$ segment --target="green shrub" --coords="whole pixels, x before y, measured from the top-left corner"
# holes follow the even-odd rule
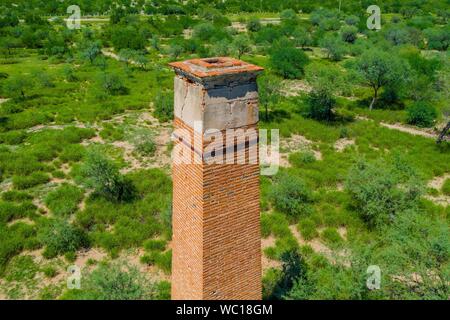
[[[261,23],[259,19],[255,17],[253,17],[249,19],[246,26],[248,31],[253,32],[258,32],[262,27]]]
[[[48,175],[44,173],[40,172],[34,172],[27,176],[13,176],[13,183],[14,187],[20,190],[32,188],[33,187],[42,184],[47,183],[50,179]]]
[[[408,117],[407,119],[408,123],[422,127],[431,127],[434,123],[437,117],[437,112],[435,108],[431,105],[423,102],[416,102],[407,109]]]
[[[129,93],[129,89],[124,85],[122,80],[118,75],[114,74],[109,74],[107,73],[102,76],[100,81],[102,89],[107,93],[111,95],[126,95]]]
[[[62,171],[60,170],[55,170],[51,172],[51,173],[54,178],[63,179],[67,178],[66,174]]]
[[[347,27],[343,27],[341,31],[341,37],[343,41],[350,43],[354,43],[357,38],[357,34],[358,30],[356,27],[350,26],[345,26]]]
[[[87,177],[87,184],[95,189],[96,192],[110,200],[115,201],[129,201],[134,197],[135,189],[130,180],[121,174],[115,164],[103,155],[97,152],[92,152],[87,155],[87,159],[83,171],[85,177]]]
[[[297,227],[300,233],[305,240],[310,240],[318,236],[318,233],[316,229],[316,224],[312,219],[308,218],[304,219],[302,219],[299,223]]]
[[[147,250],[151,251],[156,250],[160,251],[165,250],[167,243],[165,240],[155,239],[150,239],[144,242],[144,248]]]
[[[55,267],[49,265],[42,268],[41,270],[47,278],[54,278],[58,273]]]
[[[345,51],[345,46],[343,41],[339,38],[335,36],[331,35],[327,35],[320,41],[320,45],[327,53],[327,58],[333,61],[338,61],[342,60],[346,50]]]
[[[157,285],[157,294],[155,298],[158,300],[170,300],[171,298],[171,283],[168,281],[160,281]]]
[[[150,156],[150,157],[154,155],[156,151],[156,146],[155,142],[151,140],[146,140],[148,141],[143,141],[138,144],[137,143],[136,149],[139,153],[145,156]]]
[[[0,223],[6,223],[16,219],[20,219],[26,217],[32,217],[36,211],[37,207],[30,201],[28,200],[19,204],[7,202],[0,201]]]
[[[27,249],[31,250],[37,248],[37,244],[35,236],[36,232],[34,227],[27,224],[22,223],[18,223],[11,225],[13,226],[8,227],[0,222],[0,244],[1,242],[0,251],[0,276],[4,271],[6,265],[7,265],[11,258],[20,253],[22,250]]]
[[[448,264],[450,256],[450,241],[448,235],[448,226],[444,219],[433,218],[423,212],[408,210],[399,214],[393,225],[385,225],[381,231],[377,250],[371,251],[370,260],[377,261],[386,276],[381,280],[386,284],[381,287],[382,292],[387,299],[440,299],[448,299],[449,287],[445,282],[447,277]],[[414,285],[414,290],[411,290],[411,285],[418,277],[422,280]],[[398,281],[398,279],[405,279],[405,281]]]
[[[294,286],[297,281],[306,279],[308,267],[304,259],[298,252],[298,250],[290,250],[283,253],[281,257],[282,265],[282,270],[275,282],[271,293],[269,298],[276,299],[280,299],[284,297]]]
[[[336,229],[331,227],[332,228],[326,228],[321,234],[321,238],[325,240],[328,244],[332,245],[341,243],[343,239],[342,239],[340,235],[337,231]]]
[[[370,163],[363,161],[359,161],[350,171],[346,183],[346,188],[352,197],[353,203],[357,212],[360,216],[370,227],[379,226],[393,221],[395,217],[398,213],[407,209],[415,207],[423,191],[422,185],[413,169],[402,160],[395,157],[389,164],[383,161],[379,161]]]
[[[274,72],[285,78],[290,79],[297,79],[302,77],[304,73],[304,67],[308,64],[309,60],[308,56],[301,50],[293,46],[290,42],[286,41],[280,41],[274,45],[270,51],[270,62],[272,69],[273,67]]]
[[[41,244],[46,247],[42,255],[47,258],[52,258],[70,252],[74,253],[77,250],[88,246],[89,242],[84,231],[72,225],[66,221],[57,219],[59,220],[50,220],[45,222],[40,228],[38,237]]]
[[[450,196],[450,179],[446,179],[442,187],[442,191],[444,195]]]
[[[101,264],[92,272],[83,278],[83,286],[81,290],[68,291],[63,295],[62,299],[75,300],[152,300],[156,295],[154,283],[148,279],[135,268],[123,263],[117,262],[109,264]]]
[[[34,261],[32,257],[27,255],[22,256],[18,256],[13,258],[8,265],[5,270],[4,279],[9,282],[14,281],[24,281],[33,279],[39,270],[38,265]]]
[[[35,83],[34,79],[29,76],[15,76],[7,79],[3,89],[7,96],[9,96],[15,99],[20,99],[22,100],[26,98],[30,95],[30,91],[35,87]]]
[[[315,153],[310,150],[307,150],[295,153],[294,153],[289,156],[289,162],[294,164],[296,165],[307,164],[312,163],[316,161],[316,158],[314,154]]]
[[[13,130],[0,134],[0,143],[2,143],[10,145],[18,145],[22,143],[27,137],[28,136],[26,132],[22,130]]]
[[[10,201],[21,202],[25,200],[32,200],[33,198],[33,196],[23,191],[11,190],[12,191],[7,191],[3,193],[2,194],[2,199],[5,201]]]
[[[82,145],[74,144],[70,144],[63,148],[63,149],[59,156],[59,159],[64,162],[68,162],[72,161],[75,162],[79,161],[84,157],[85,153],[85,149]]]
[[[309,215],[312,211],[311,203],[313,202],[313,196],[311,191],[303,180],[295,176],[290,176],[283,174],[278,179],[277,183],[274,187],[272,193],[272,197],[275,208],[286,214],[290,219],[295,220],[301,216]]]
[[[67,184],[63,184],[56,190],[51,192],[47,195],[45,199],[45,203],[52,213],[59,216],[69,215],[73,213],[77,210],[78,205],[83,198],[84,194],[82,190],[77,187],[73,185]]]
[[[101,130],[99,134],[103,139],[113,141],[123,140],[125,136],[125,132],[123,127],[119,127],[115,125],[108,123],[107,123],[103,125],[103,129]]]
[[[335,107],[336,101],[332,95],[329,90],[314,90],[309,93],[308,100],[308,106],[309,106],[307,115],[312,118],[317,120],[332,121],[334,118],[333,108]]]
[[[288,237],[292,236],[291,232],[289,228],[289,222],[286,217],[286,216],[280,213],[275,212],[270,214],[263,214],[261,217],[261,221],[263,234],[267,237],[273,234],[275,237],[280,238]]]
[[[163,122],[171,121],[173,118],[173,93],[167,92],[158,92],[155,97],[154,102],[154,114],[156,118]]]

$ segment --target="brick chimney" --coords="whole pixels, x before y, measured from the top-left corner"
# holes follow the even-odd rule
[[[243,299],[258,300],[262,298],[261,268],[259,170],[258,143],[258,96],[256,79],[263,69],[236,59],[222,57],[218,58],[195,59],[169,64],[175,71],[175,103],[173,169],[173,247],[172,270],[172,300],[188,299]]]

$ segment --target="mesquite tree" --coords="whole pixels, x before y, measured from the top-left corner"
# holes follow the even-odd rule
[[[391,53],[376,50],[369,50],[362,54],[356,64],[356,69],[361,76],[363,84],[372,88],[373,90],[373,98],[369,108],[372,110],[377,102],[379,92],[382,87],[397,87],[405,81],[408,73],[408,68],[406,63]]]

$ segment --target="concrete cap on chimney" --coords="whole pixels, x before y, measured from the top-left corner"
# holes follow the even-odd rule
[[[257,75],[264,70],[263,68],[240,60],[228,57],[216,57],[212,58],[194,59],[178,62],[174,62],[169,64],[175,71],[178,74],[199,83],[205,83],[209,80],[217,80],[217,78],[233,78],[233,76],[244,76],[244,74],[252,74]]]

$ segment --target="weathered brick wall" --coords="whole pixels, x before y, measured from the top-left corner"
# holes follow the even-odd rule
[[[174,151],[173,180],[173,243],[172,276],[172,299],[245,299],[260,300],[262,295],[261,280],[261,266],[259,178],[257,122],[258,104],[255,82],[256,76],[244,74],[242,82],[239,77],[231,77],[232,82],[225,85],[216,79],[212,87],[204,83],[198,83],[180,75],[175,78],[175,135],[178,129],[185,129],[189,134],[188,141],[183,142],[176,140],[174,150],[183,145],[184,152],[191,152],[191,160],[195,154],[203,155],[211,140],[201,137],[205,129],[218,128],[223,134],[223,141],[213,141],[217,149],[225,149],[230,146],[226,144],[226,129],[245,129],[254,129],[255,135],[248,136],[245,144],[239,136],[232,144],[244,149],[246,164],[237,164],[238,157],[243,155],[235,154],[235,164],[207,164],[204,158],[200,163],[182,164],[177,162],[178,153]],[[205,126],[194,135],[193,122],[201,120]],[[202,141],[193,144],[194,136]]]
[[[172,261],[172,299],[176,300],[183,299],[194,299],[198,300],[203,298],[203,279],[202,279],[203,267],[203,168],[202,164],[174,164],[172,169],[173,181],[173,209],[172,226],[173,230]],[[185,128],[192,134],[193,130],[176,119],[174,124],[175,128]],[[179,140],[176,144],[180,144]],[[176,153],[173,157],[177,157]]]

